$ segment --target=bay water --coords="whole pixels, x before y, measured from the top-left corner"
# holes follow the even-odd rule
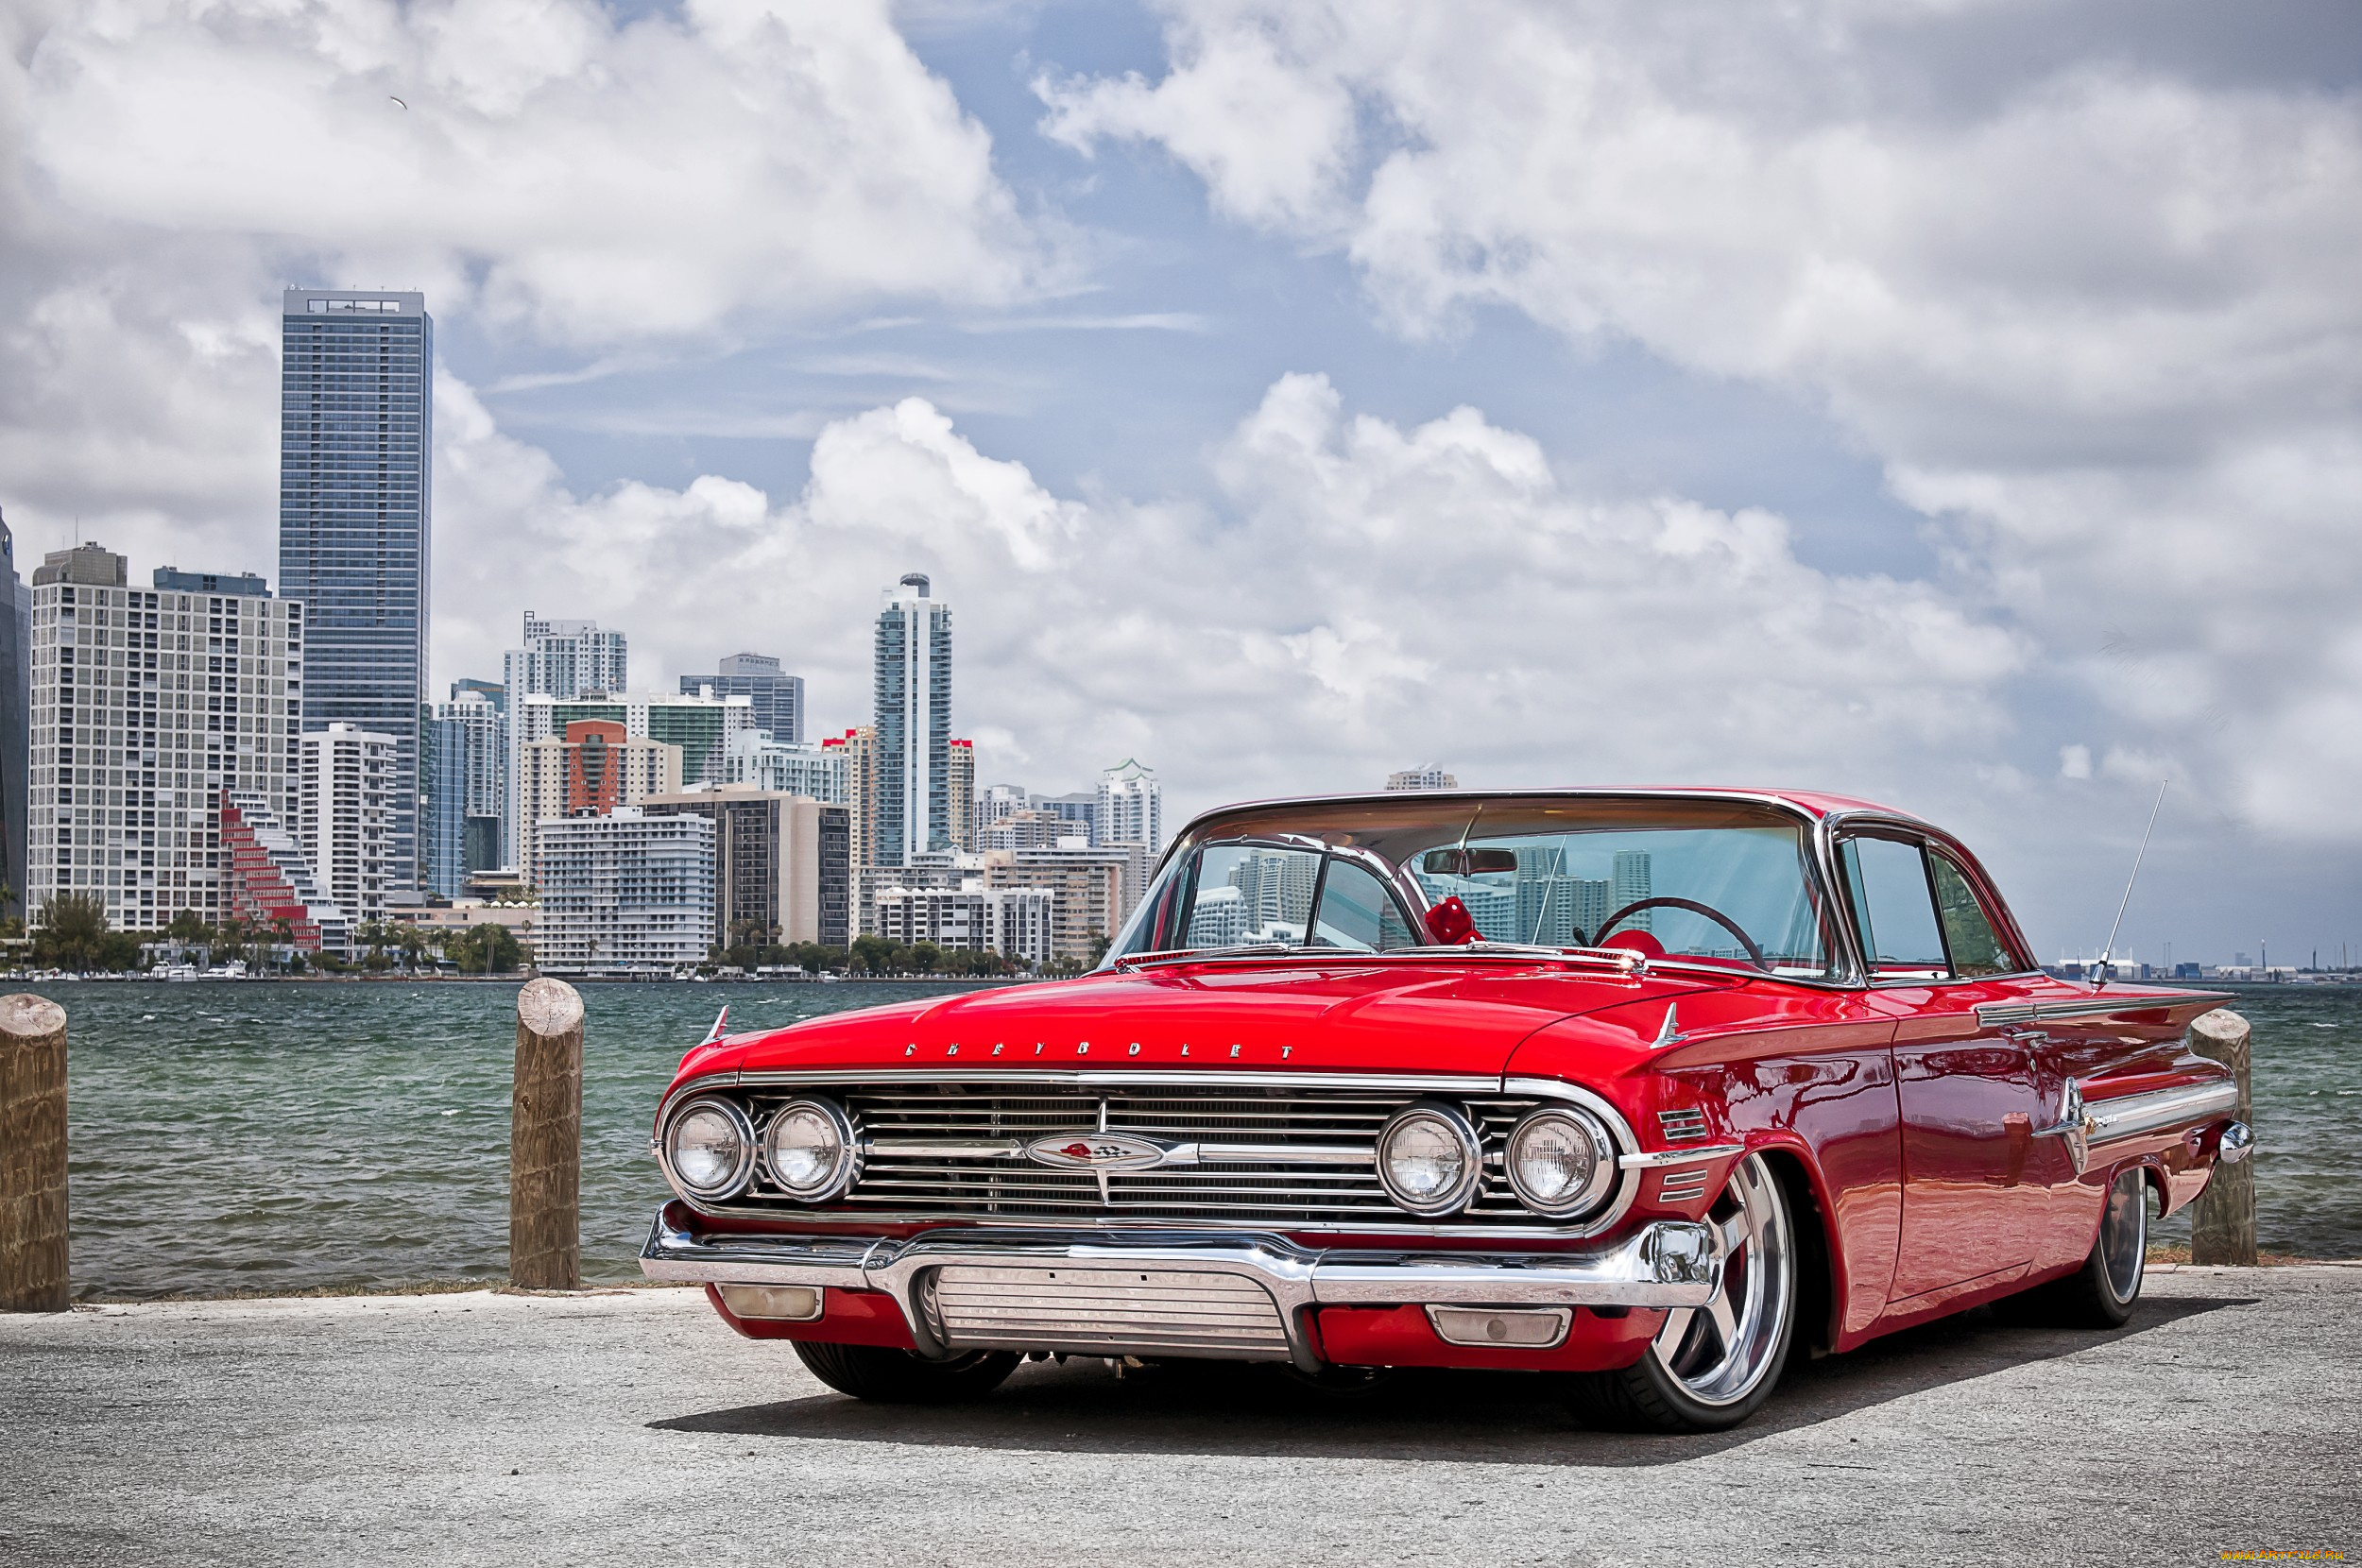
[[[516,985],[489,983],[174,983],[133,981],[44,986],[70,1014],[70,1167],[75,1288],[82,1299],[385,1287],[444,1280],[499,1281],[506,1273],[506,1169]],[[955,984],[848,983],[587,985],[581,1238],[585,1277],[591,1284],[637,1281],[636,1253],[667,1190],[646,1148],[654,1107],[679,1057],[727,1002],[733,1032],[966,987]],[[2253,1020],[2260,1242],[2266,1250],[2321,1257],[2362,1258],[2362,988],[2272,987],[2245,990],[2230,1004]],[[2160,1225],[2158,1240],[2187,1236],[2186,1219]]]

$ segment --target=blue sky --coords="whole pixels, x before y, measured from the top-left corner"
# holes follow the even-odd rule
[[[1992,861],[2045,953],[2098,945],[2159,780],[2174,780],[2129,930],[2143,958],[2362,947],[2362,298],[2351,275],[2362,240],[2362,24],[2337,3],[2216,6],[1851,0],[1737,15],[1623,3],[1006,5],[600,7],[590,0],[33,1],[1,18],[0,500],[25,555],[89,536],[152,564],[272,568],[277,290],[284,282],[425,287],[439,328],[435,679],[493,672],[523,609],[621,626],[646,687],[750,647],[804,670],[821,727],[864,721],[867,616],[901,570],[929,570],[960,614],[959,714],[988,778],[1062,792],[1128,754],[1155,764],[1183,811],[1242,796],[1368,786],[1393,767],[1438,760],[1473,785],[1691,780],[1812,785],[1887,799],[1955,827]]]

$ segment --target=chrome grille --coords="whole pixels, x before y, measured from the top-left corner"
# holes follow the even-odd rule
[[[1045,1349],[1139,1354],[1212,1355],[1240,1359],[1288,1359],[1289,1348],[1282,1319],[1270,1293],[1250,1279],[1227,1273],[1122,1269],[948,1266],[933,1273],[925,1299],[933,1321],[952,1348]]]
[[[988,1216],[1015,1219],[1210,1221],[1252,1223],[1416,1221],[1393,1203],[1377,1179],[1374,1145],[1386,1119],[1419,1097],[1410,1092],[1303,1087],[1012,1086],[936,1082],[832,1087],[863,1133],[864,1155],[860,1181],[828,1208],[835,1213]],[[1047,1136],[1102,1132],[1198,1146],[1207,1152],[1201,1162],[1140,1170],[1064,1169],[1034,1163],[1023,1154],[1026,1144]],[[1502,1173],[1498,1155],[1515,1122],[1539,1101],[1496,1095],[1462,1098],[1488,1155],[1480,1194],[1458,1220],[1531,1220]],[[759,1133],[794,1091],[757,1091],[751,1109]],[[784,1203],[761,1171],[748,1198]]]

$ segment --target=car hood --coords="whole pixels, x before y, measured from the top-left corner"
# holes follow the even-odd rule
[[[1694,978],[1570,970],[1562,964],[1289,961],[1264,964],[1175,964],[896,1004],[814,1019],[774,1031],[728,1038],[683,1062],[684,1077],[728,1071],[928,1068],[986,1071],[1040,1067],[1173,1070],[1245,1067],[1311,1072],[1501,1074],[1520,1043],[1553,1022],[1600,1009],[1675,996],[1712,984]]]

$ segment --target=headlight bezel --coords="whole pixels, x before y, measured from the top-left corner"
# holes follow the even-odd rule
[[[1423,1218],[1438,1218],[1464,1211],[1482,1188],[1485,1156],[1482,1141],[1464,1109],[1441,1100],[1422,1099],[1400,1108],[1382,1125],[1375,1145],[1375,1163],[1379,1182],[1391,1201],[1407,1213]],[[1400,1189],[1394,1175],[1389,1149],[1399,1133],[1416,1122],[1430,1122],[1442,1128],[1460,1148],[1463,1165],[1459,1179],[1449,1187],[1423,1201]]]
[[[1599,1116],[1576,1105],[1560,1103],[1538,1106],[1518,1119],[1503,1142],[1500,1158],[1504,1174],[1520,1203],[1532,1213],[1549,1219],[1579,1219],[1601,1208],[1614,1195],[1620,1173],[1620,1158],[1613,1133]],[[1590,1149],[1594,1159],[1588,1178],[1568,1196],[1552,1202],[1540,1198],[1531,1189],[1519,1164],[1519,1145],[1528,1134],[1549,1123],[1571,1127]]]
[[[668,1113],[658,1140],[661,1164],[668,1180],[681,1196],[695,1203],[725,1201],[744,1192],[752,1180],[756,1159],[756,1142],[753,1124],[745,1108],[725,1095],[709,1093],[694,1095],[678,1101]],[[738,1157],[727,1180],[704,1185],[691,1181],[679,1167],[676,1141],[686,1121],[703,1112],[715,1112],[730,1122],[739,1143]]]
[[[863,1155],[859,1130],[847,1111],[838,1101],[823,1096],[801,1095],[777,1107],[763,1125],[759,1150],[762,1172],[771,1187],[793,1202],[810,1204],[829,1202],[844,1194],[858,1179]],[[782,1176],[775,1150],[775,1141],[791,1116],[803,1111],[814,1112],[832,1128],[837,1142],[836,1154],[821,1182],[801,1187],[792,1185]]]

